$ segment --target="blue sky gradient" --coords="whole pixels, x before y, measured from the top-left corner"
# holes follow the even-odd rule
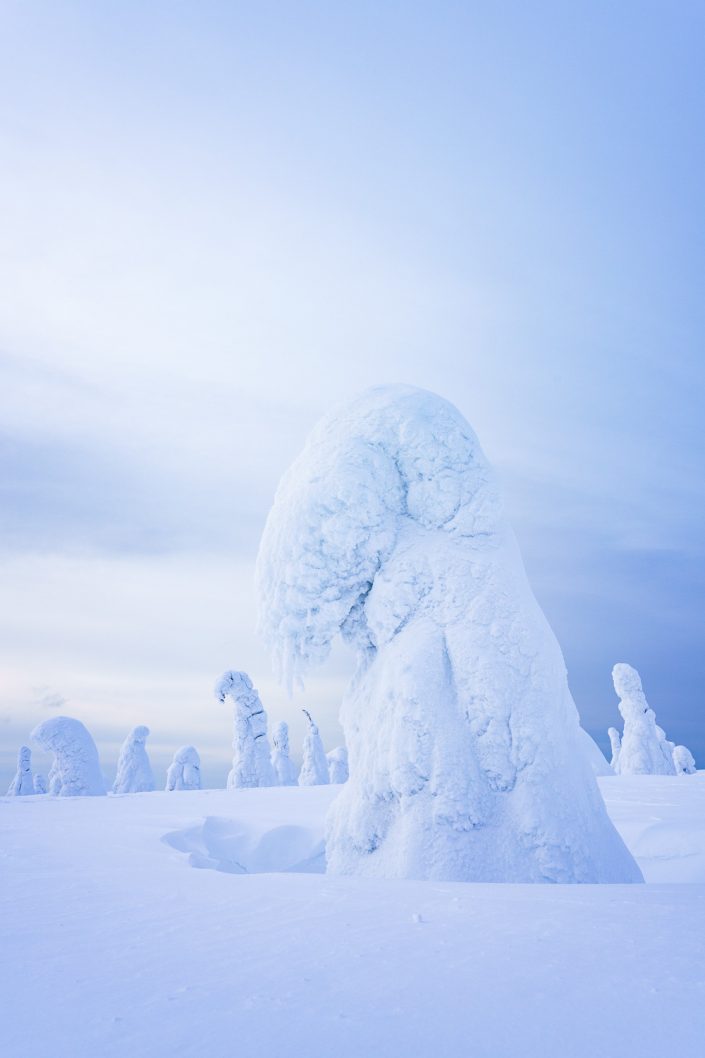
[[[272,718],[292,721],[292,745],[303,735],[300,705],[315,707],[329,746],[340,738],[335,716],[349,661],[342,651],[292,704],[275,684],[253,630],[252,570],[258,539],[277,481],[321,413],[365,386],[400,380],[429,388],[453,400],[474,426],[499,473],[532,583],[562,644],[584,726],[597,735],[618,719],[609,671],[617,659],[637,665],[660,723],[705,762],[703,600],[704,595],[705,217],[705,7],[648,2],[464,4],[6,3],[0,14],[0,483],[2,502],[0,533],[0,781],[28,730],[61,700],[96,732],[107,771],[127,727],[149,723],[163,760],[184,741],[200,745],[214,783],[225,775],[231,724],[210,689],[224,667],[245,667],[259,686]]]

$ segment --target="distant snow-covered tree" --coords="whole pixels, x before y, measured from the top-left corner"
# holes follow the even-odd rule
[[[618,730],[613,727],[608,727],[608,736],[610,741],[611,751],[611,759],[610,763],[612,768],[616,771],[621,745],[621,737]]]
[[[676,745],[673,751],[673,762],[677,774],[692,774],[696,773],[696,765],[694,757],[688,748],[682,745]]]
[[[26,746],[21,746],[18,753],[17,770],[8,790],[8,796],[14,796],[29,795],[35,793],[31,765],[31,749]]]
[[[47,794],[47,785],[44,776],[39,773],[34,775],[33,785],[35,794]]]
[[[30,737],[44,750],[53,752],[54,758],[49,777],[49,793],[59,796],[92,796],[105,794],[105,783],[101,770],[96,746],[86,727],[78,719],[57,715],[36,726]]]
[[[119,757],[116,777],[113,787],[113,794],[122,794],[134,792],[146,792],[154,790],[155,784],[151,766],[145,745],[146,738],[150,735],[150,731],[148,727],[140,725],[132,729],[122,746]]]
[[[339,746],[328,752],[327,757],[329,780],[330,784],[341,784],[347,782],[349,777],[348,758],[347,748],[343,746]]]
[[[624,721],[624,729],[616,768],[617,774],[675,774],[675,768],[671,757],[667,751],[663,732],[659,735],[653,710],[649,706],[644,694],[639,673],[631,666],[625,663],[617,663],[613,669],[613,681],[616,692],[620,699],[619,709]]]
[[[329,784],[328,763],[318,728],[308,711],[303,709],[308,721],[308,727],[304,738],[303,749],[303,761],[298,780],[299,786],[307,786]]]
[[[277,785],[277,777],[271,761],[271,751],[267,735],[267,716],[259,696],[248,675],[244,672],[229,670],[218,681],[215,688],[216,697],[222,702],[230,695],[234,704],[233,764],[227,782],[227,789],[246,787],[265,787]]]
[[[191,790],[201,790],[200,756],[194,746],[186,746],[180,748],[175,754],[172,763],[168,768],[166,786],[166,791]]]
[[[273,747],[271,755],[271,763],[278,779],[279,784],[283,786],[292,786],[297,784],[297,774],[296,769],[290,757],[288,725],[283,720],[275,725],[272,732],[272,739]]]

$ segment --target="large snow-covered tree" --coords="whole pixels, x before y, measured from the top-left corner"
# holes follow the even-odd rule
[[[151,766],[145,745],[146,739],[150,735],[149,727],[140,725],[133,728],[122,745],[118,761],[116,778],[113,787],[113,794],[122,794],[134,792],[146,792],[154,790],[155,784]]]
[[[339,746],[328,752],[327,756],[329,779],[330,784],[341,784],[347,782],[349,775],[348,758],[347,749],[343,746]]]
[[[54,757],[49,776],[49,793],[58,796],[92,796],[105,794],[105,783],[101,770],[96,746],[87,728],[78,719],[58,715],[45,721],[36,727],[29,737],[44,750],[52,752]]]
[[[654,711],[648,705],[638,671],[626,663],[619,663],[614,666],[612,674],[615,691],[620,699],[619,709],[624,721],[624,728],[615,770],[619,774],[675,774],[672,754],[663,731],[656,726]]]
[[[215,688],[216,697],[223,703],[228,695],[233,701],[234,734],[233,741],[233,764],[227,780],[227,789],[245,787],[261,787],[277,785],[277,778],[271,760],[271,751],[267,735],[267,716],[259,696],[248,675],[244,672],[229,670],[218,681]]]
[[[200,757],[195,747],[191,746],[185,746],[177,750],[172,762],[167,771],[166,791],[195,790],[201,789]]]
[[[34,784],[31,767],[31,749],[26,746],[21,746],[18,752],[17,770],[8,790],[8,796],[20,796],[35,794]]]
[[[561,650],[528,585],[518,549],[504,516],[495,477],[471,428],[452,405],[430,393],[401,385],[372,390],[322,420],[280,485],[263,534],[257,568],[260,627],[289,686],[326,657],[338,632],[354,647],[358,667],[340,712],[350,758],[350,776],[330,810],[327,834],[327,868],[334,873],[467,880],[582,882],[641,880],[641,873],[610,821],[581,742],[578,715],[570,695]]]
[[[301,786],[323,785],[329,783],[328,763],[319,730],[308,711],[304,709],[308,724],[304,738],[302,756],[302,765],[297,783]]]
[[[286,786],[292,786],[297,784],[297,771],[290,757],[288,725],[283,720],[274,726],[272,733],[272,745],[271,762],[277,777],[279,785]]]

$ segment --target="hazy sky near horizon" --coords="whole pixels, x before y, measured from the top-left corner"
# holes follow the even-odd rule
[[[349,661],[342,650],[292,703],[277,686],[253,630],[252,570],[259,537],[277,482],[321,413],[368,385],[400,381],[427,387],[451,399],[472,423],[504,483],[506,501],[535,591],[559,637],[584,725],[597,734],[618,719],[609,670],[617,659],[637,665],[661,725],[704,758],[705,329],[705,6],[691,3],[357,3],[7,3],[0,7],[0,485],[0,782],[32,725],[59,710],[82,718],[96,734],[107,771],[128,727],[148,723],[158,764],[185,741],[201,747],[207,779],[223,780],[231,735],[229,712],[212,698],[212,683],[225,667],[245,668],[262,691],[271,718],[292,721],[292,744],[302,736],[300,705],[315,708],[329,746],[341,738],[335,719]]]

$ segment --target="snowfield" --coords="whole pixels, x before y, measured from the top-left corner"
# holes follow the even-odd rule
[[[4,1054],[40,1054],[60,1058],[131,1056],[404,1058],[431,1053],[438,1058],[654,1058],[676,1053],[682,1058],[702,1056],[705,1036],[705,772],[694,776],[629,776],[600,779],[610,816],[645,874],[647,885],[544,885],[397,881],[325,875],[322,843],[326,810],[340,788],[326,786],[147,793],[95,798],[6,797],[0,804],[2,874],[2,1037]]]

